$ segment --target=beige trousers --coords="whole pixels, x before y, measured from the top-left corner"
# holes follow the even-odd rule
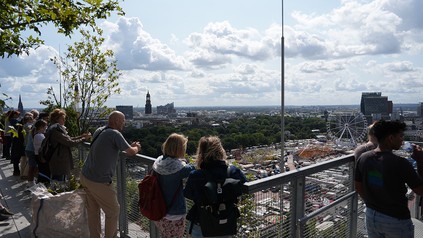
[[[119,215],[119,211],[120,207],[117,198],[117,194],[112,184],[104,183],[100,183],[94,182],[88,179],[81,174],[80,177],[80,183],[84,188],[86,192],[87,196],[87,207],[88,219],[90,234],[90,238],[101,238],[101,226],[100,209],[104,211],[105,215],[105,238],[117,238],[117,227]]]

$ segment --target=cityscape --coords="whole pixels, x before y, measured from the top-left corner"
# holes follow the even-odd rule
[[[87,228],[85,192],[79,185],[80,174],[94,139],[80,143],[67,154],[73,166],[70,179],[58,184],[52,177],[47,197],[38,197],[34,191],[32,176],[33,161],[30,156],[17,156],[15,143],[11,148],[15,156],[8,162],[9,143],[28,136],[35,119],[25,123],[30,111],[44,112],[39,118],[57,108],[65,110],[64,125],[69,136],[93,134],[99,127],[108,124],[109,113],[115,110],[123,112],[126,120],[120,132],[128,143],[137,143],[137,154],[120,152],[112,182],[119,203],[118,236],[131,238],[160,237],[159,229],[139,211],[139,185],[163,151],[162,144],[171,133],[184,134],[187,139],[184,149],[186,162],[195,164],[200,137],[210,135],[218,136],[226,152],[228,162],[242,170],[248,180],[243,186],[243,195],[236,200],[240,215],[235,238],[327,238],[350,237],[367,238],[364,204],[355,188],[356,148],[369,140],[369,126],[380,120],[397,120],[406,123],[402,147],[392,152],[404,158],[417,170],[417,162],[411,157],[413,144],[423,145],[422,54],[421,0],[399,1],[392,0],[282,1],[128,1],[100,1],[57,2],[59,1],[8,1],[2,5],[0,84],[2,95],[0,102],[0,126],[6,154],[1,162],[1,200],[14,214],[0,226],[0,237],[50,237],[77,236],[78,230]],[[405,185],[407,199],[416,237],[423,237],[422,198]],[[54,215],[46,215],[45,209],[66,192],[81,199],[76,213],[69,208],[79,199],[72,199],[53,210]],[[192,200],[186,199],[187,208],[192,207]],[[27,127],[22,131],[19,122]]]
[[[351,154],[356,146],[367,140],[367,126],[377,120],[402,120],[407,124],[406,141],[422,141],[423,121],[423,103],[396,105],[380,92],[364,92],[362,96],[360,105],[306,106],[285,106],[285,117],[320,118],[326,121],[327,131],[313,130],[315,137],[301,140],[289,140],[285,141],[283,157],[280,143],[274,143],[270,145],[260,145],[227,151],[229,160],[238,164],[247,175],[254,180],[266,178],[289,171],[320,163]],[[144,108],[136,108],[132,106],[122,105],[116,106],[116,110],[122,111],[126,115],[127,121],[127,126],[138,128],[165,125],[206,125],[212,127],[217,127],[241,116],[254,117],[259,115],[280,116],[280,107],[274,106],[252,107],[210,107],[176,108],[173,102],[153,108],[151,104],[151,95],[147,92],[146,99],[146,104]],[[307,178],[304,197],[306,214],[310,214],[332,203],[346,194],[351,182],[350,168],[344,165],[321,172]],[[262,234],[275,228],[275,222],[269,222],[271,218],[289,212],[292,200],[292,188],[285,186],[273,186],[259,191],[255,196],[256,207],[253,212],[254,216],[267,222],[258,221]],[[316,234],[322,234],[347,221],[349,207],[347,203],[342,204],[318,217],[313,226]],[[364,225],[362,221],[364,204],[359,200],[357,233],[359,237],[365,237]],[[142,178],[147,171],[134,163],[129,162],[127,165],[133,178]],[[253,227],[244,225],[242,229],[248,233],[254,231]],[[19,100],[18,110],[23,110],[23,102]],[[410,190],[409,197],[410,201],[414,201],[415,197]],[[401,156],[408,157],[407,153],[403,151],[397,151]],[[105,123],[105,118],[99,118],[98,123]],[[284,210],[280,210],[277,204],[283,204]]]

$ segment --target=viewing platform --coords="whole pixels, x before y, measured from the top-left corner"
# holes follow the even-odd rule
[[[364,222],[363,205],[353,187],[353,176],[354,158],[351,154],[327,161],[246,183],[246,193],[242,198],[239,206],[242,214],[240,219],[239,230],[237,237],[280,237],[287,238],[304,237],[308,238],[321,237],[366,237]],[[159,237],[158,232],[153,223],[140,215],[137,204],[138,195],[137,184],[151,167],[155,159],[142,155],[127,157],[125,153],[121,153],[121,159],[117,169],[116,182],[121,208],[119,223],[119,237],[135,238],[140,237]],[[9,160],[0,159],[0,191],[4,198],[1,203],[15,214],[9,219],[0,223],[0,237],[11,238],[26,238],[33,237],[30,225],[32,217],[31,205],[32,195],[26,189],[26,181],[17,176],[13,176],[13,168]],[[423,223],[419,220],[421,216],[420,207],[416,202],[421,198],[411,194],[409,204],[415,227],[415,237],[423,237]],[[76,152],[81,158],[85,158],[89,148],[86,144]],[[191,202],[187,201],[189,207]]]

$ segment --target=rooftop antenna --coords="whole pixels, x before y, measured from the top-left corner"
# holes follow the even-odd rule
[[[284,7],[283,0],[281,0],[282,4],[281,8],[282,14],[282,27],[281,48],[281,159],[280,163],[281,171],[285,173],[285,165],[284,150],[285,140],[284,111],[285,113],[284,97],[285,93],[284,92],[284,78],[285,72],[284,67],[285,65],[284,60],[285,62],[284,55]]]
[[[59,58],[60,62],[58,63],[60,63],[59,70],[59,96],[60,98],[59,97],[60,108],[62,108],[62,66],[61,68],[62,64],[61,58],[60,43],[59,45]]]

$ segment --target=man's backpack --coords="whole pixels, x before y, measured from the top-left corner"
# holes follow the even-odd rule
[[[203,188],[202,195],[202,200],[200,204],[198,204],[199,218],[199,223],[204,237],[215,236],[235,235],[237,232],[237,221],[240,216],[240,213],[237,206],[238,197],[242,195],[243,185],[239,179],[229,178],[230,166],[228,166],[226,178],[219,180],[213,179],[210,173],[205,170],[202,170],[206,177],[207,181]]]
[[[160,174],[159,174],[153,170],[151,170],[138,185],[139,193],[139,207],[141,214],[151,220],[156,221],[160,220],[166,215],[168,210],[173,204],[179,191],[181,190],[182,182],[176,191],[174,195],[170,204],[168,206],[166,203],[160,186],[159,179]]]

